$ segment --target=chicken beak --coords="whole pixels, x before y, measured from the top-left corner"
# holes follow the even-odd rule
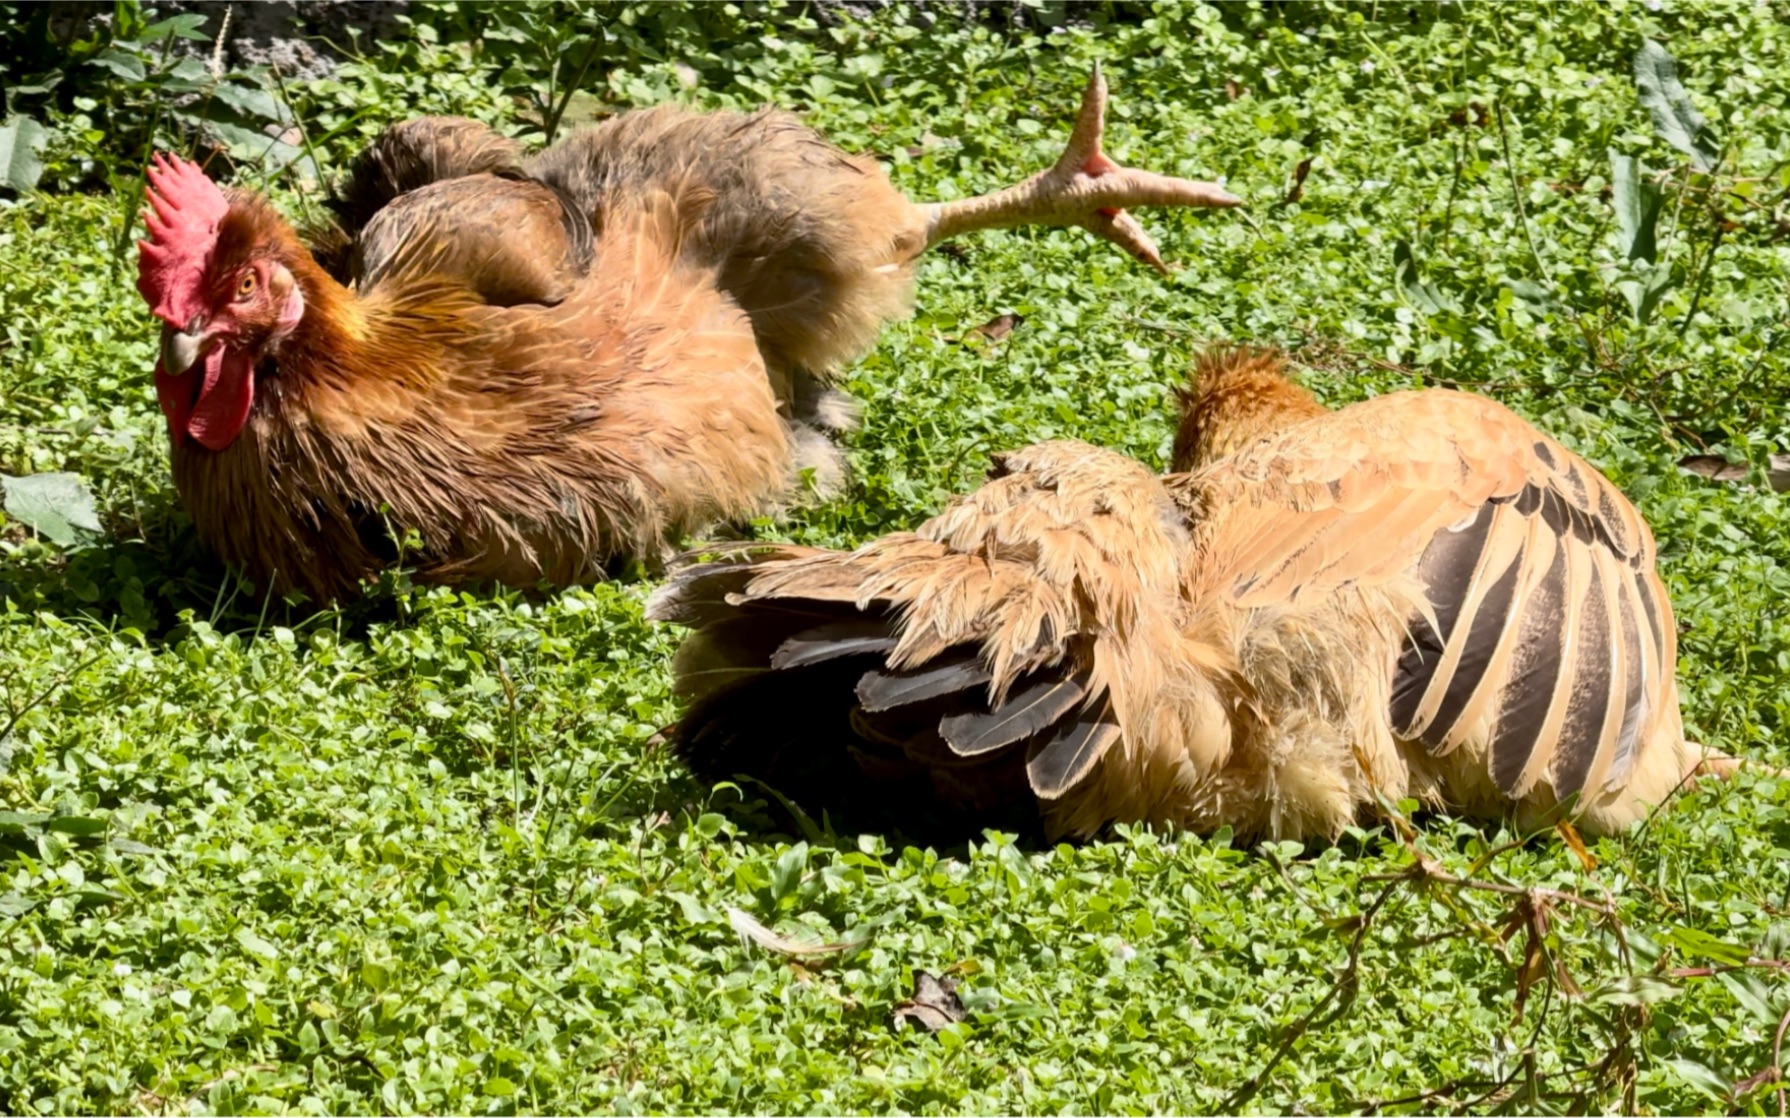
[[[164,372],[171,376],[178,376],[183,374],[197,362],[206,336],[202,333],[179,331],[171,326],[164,325],[161,338],[161,361]]]

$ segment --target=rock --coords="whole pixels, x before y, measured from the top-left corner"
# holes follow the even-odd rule
[[[204,28],[214,43],[228,11],[230,21],[224,36],[224,62],[231,67],[262,65],[277,67],[283,77],[304,80],[329,76],[345,53],[353,50],[357,39],[361,45],[405,34],[397,18],[408,8],[407,0],[165,0],[152,6],[154,19],[192,11],[207,16]],[[195,55],[209,56],[213,48],[195,41],[183,41],[184,48]]]

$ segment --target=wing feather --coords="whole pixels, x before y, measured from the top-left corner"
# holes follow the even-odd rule
[[[903,669],[878,668],[865,673],[855,687],[859,705],[867,712],[881,712],[968,690],[987,683],[991,678],[991,672],[980,663],[973,649],[956,656],[930,661],[923,666]],[[894,642],[890,641],[888,647],[893,648]]]
[[[800,632],[784,640],[769,659],[772,670],[784,670],[802,667],[848,656],[887,652],[895,647],[896,639],[892,622],[881,619],[855,619],[846,621],[833,622]]]
[[[1491,530],[1468,583],[1462,588],[1430,586],[1431,597],[1458,600],[1457,620],[1419,702],[1408,731],[1439,754],[1449,751],[1450,734],[1470,693],[1482,679],[1517,586],[1521,553],[1526,541],[1521,520],[1496,505],[1490,509]]]
[[[1489,680],[1495,680],[1498,703],[1488,745],[1488,758],[1494,780],[1505,791],[1533,784],[1531,770],[1549,719],[1564,711],[1556,701],[1559,681],[1566,664],[1564,648],[1569,630],[1560,624],[1568,583],[1569,549],[1547,535],[1538,533],[1537,541],[1550,555],[1522,606],[1514,611],[1505,632],[1510,645],[1510,665],[1503,671],[1488,672]],[[1540,568],[1539,555],[1532,560]]]
[[[1595,749],[1583,773],[1573,780],[1555,780],[1556,790],[1562,796],[1575,794],[1583,789],[1600,787],[1612,764],[1619,744],[1622,726],[1627,710],[1626,683],[1629,659],[1621,617],[1621,578],[1605,564],[1600,564],[1601,601],[1598,606],[1609,635],[1607,643],[1608,656],[1607,675],[1608,682],[1600,698],[1601,708]]]
[[[1065,678],[1047,678],[1022,689],[989,712],[973,712],[945,717],[940,724],[940,732],[950,749],[961,756],[975,756],[1038,735],[1067,715],[1085,700],[1087,676],[1083,673]]]
[[[1290,608],[1350,586],[1382,587],[1410,598],[1408,638],[1394,671],[1390,711],[1394,731],[1440,757],[1469,744],[1503,793],[1521,799],[1546,778],[1557,797],[1623,786],[1662,716],[1675,653],[1668,601],[1655,571],[1653,537],[1633,505],[1591,466],[1497,403],[1470,395],[1429,391],[1389,395],[1301,424],[1168,486],[1197,528],[1191,595],[1217,594],[1245,610]]]
[[[1027,774],[1033,791],[1043,800],[1057,799],[1080,782],[1121,735],[1121,728],[1109,704],[1103,703],[1083,712],[1033,753],[1027,764]]]

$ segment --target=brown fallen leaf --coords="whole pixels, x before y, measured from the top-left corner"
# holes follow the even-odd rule
[[[968,1014],[956,993],[957,981],[950,977],[937,977],[927,971],[916,969],[914,973],[914,996],[893,1008],[893,1021],[898,1026],[905,1022],[916,1022],[930,1032],[936,1032],[948,1025],[965,1020]]]
[[[779,935],[742,910],[729,906],[727,910],[729,924],[741,938],[774,953],[788,957],[813,957],[837,954],[862,946],[867,940],[862,938],[832,942],[806,942]]]
[[[1470,118],[1474,127],[1485,128],[1489,122],[1489,115],[1485,106],[1478,102],[1473,102],[1464,108],[1458,108],[1451,112],[1446,121],[1449,126],[1460,128],[1467,127]]]
[[[1024,322],[1024,316],[1011,313],[1006,313],[995,317],[987,322],[970,330],[966,336],[979,336],[990,341],[998,341],[1004,338]]]
[[[1714,455],[1691,455],[1679,460],[1678,465],[1689,472],[1714,480],[1728,482],[1744,482],[1749,474],[1749,467],[1745,462],[1735,463]],[[1768,457],[1768,464],[1765,472],[1767,482],[1775,492],[1790,492],[1790,454],[1773,454]]]
[[[1292,184],[1284,199],[1285,204],[1297,203],[1302,197],[1304,185],[1309,174],[1315,157],[1307,157],[1296,166]]]
[[[1677,464],[1681,468],[1693,473],[1713,480],[1728,481],[1743,481],[1746,477],[1749,470],[1745,463],[1731,463],[1722,457],[1711,455],[1692,455],[1680,459]]]

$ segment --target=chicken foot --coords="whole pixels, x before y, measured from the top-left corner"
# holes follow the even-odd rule
[[[1123,167],[1104,153],[1101,144],[1108,93],[1104,77],[1097,65],[1084,91],[1075,126],[1061,156],[1052,167],[1000,191],[956,201],[925,204],[927,247],[967,232],[1027,224],[1078,225],[1115,244],[1163,274],[1169,272],[1153,240],[1126,208],[1132,205],[1230,207],[1242,202],[1215,183],[1189,180]]]

